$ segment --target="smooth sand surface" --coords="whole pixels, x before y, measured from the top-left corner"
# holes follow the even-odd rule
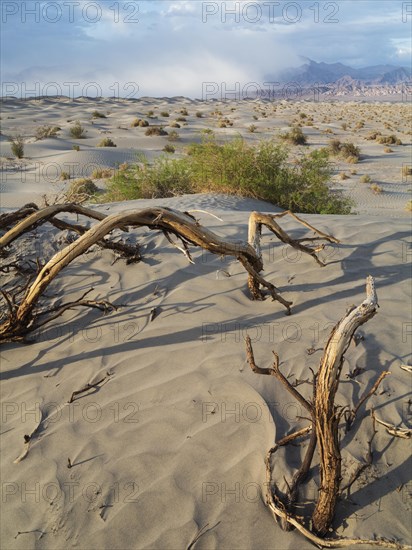
[[[187,548],[202,527],[207,526],[194,549],[308,549],[313,547],[295,532],[283,533],[264,504],[265,482],[264,455],[275,439],[306,425],[305,412],[273,378],[253,374],[245,360],[244,336],[251,335],[258,365],[270,366],[273,349],[279,353],[282,371],[291,381],[311,379],[310,367],[317,369],[323,348],[331,329],[351,305],[363,301],[367,274],[375,276],[380,307],[377,315],[357,332],[362,338],[348,349],[337,404],[356,403],[384,369],[392,372],[363,408],[351,431],[343,437],[344,484],[364,459],[372,429],[369,411],[373,406],[379,419],[410,428],[410,375],[399,367],[411,360],[409,220],[369,216],[304,216],[306,220],[322,230],[333,233],[342,243],[321,253],[329,264],[322,269],[309,257],[297,255],[264,230],[263,245],[266,278],[278,286],[284,297],[293,301],[293,316],[286,316],[281,305],[270,300],[255,303],[248,299],[245,271],[236,260],[220,258],[193,248],[194,266],[159,233],[142,228],[131,232],[128,239],[142,246],[143,262],[129,266],[110,251],[95,249],[66,268],[47,291],[50,302],[75,299],[94,286],[91,297],[108,299],[121,307],[107,316],[94,310],[69,312],[36,334],[36,342],[29,346],[8,344],[1,351],[3,421],[1,443],[1,468],[3,488],[1,523],[3,547],[9,549],[178,549]],[[410,442],[391,437],[381,425],[373,443],[373,463],[351,487],[351,497],[340,499],[334,524],[339,535],[362,537],[383,536],[410,543],[411,508],[410,483]],[[220,217],[221,221],[199,212],[194,215],[224,238],[246,240],[248,214],[253,210],[276,212],[277,208],[259,201],[209,195],[194,195],[165,200],[138,201],[98,207],[106,213],[161,204],[183,210],[207,210]],[[48,257],[62,246],[62,234],[46,225],[16,243],[13,249],[25,259],[33,256],[33,244]],[[275,477],[284,489],[283,476],[290,480],[308,443],[282,449],[276,458]],[[41,425],[27,457],[18,464],[12,463],[23,449],[23,436],[36,428],[42,414]],[[108,371],[112,375],[104,384],[67,404],[72,392],[103,378]],[[317,498],[317,459],[305,491],[309,502]],[[294,236],[304,235],[305,229],[285,218],[281,225]],[[312,387],[303,381],[298,389],[310,399]],[[3,275],[5,289],[11,283],[12,275]],[[355,369],[362,369],[354,379],[346,376]]]
[[[265,454],[275,440],[307,424],[301,406],[271,377],[255,375],[246,363],[244,337],[250,334],[259,366],[270,366],[274,349],[280,356],[282,373],[309,399],[312,393],[310,368],[317,369],[329,332],[350,306],[364,300],[366,275],[375,276],[380,307],[376,316],[358,330],[359,339],[349,347],[336,403],[342,406],[357,402],[384,369],[392,373],[363,407],[351,431],[343,436],[344,485],[364,459],[373,429],[369,413],[373,406],[379,418],[397,426],[411,428],[411,375],[399,367],[411,362],[410,285],[410,215],[405,209],[412,183],[402,176],[402,165],[410,162],[410,112],[406,104],[282,102],[196,102],[182,98],[129,100],[51,99],[3,101],[1,146],[2,168],[1,205],[5,211],[67,189],[71,182],[60,182],[60,173],[68,170],[72,178],[89,175],[96,167],[115,167],[143,152],[150,160],[161,153],[168,137],[145,137],[145,128],[130,128],[135,116],[165,127],[187,110],[174,157],[180,157],[188,143],[201,139],[201,130],[211,128],[221,140],[241,134],[251,141],[276,137],[304,113],[313,119],[313,126],[302,126],[310,145],[292,149],[297,154],[326,145],[332,137],[361,146],[361,162],[353,165],[337,160],[333,185],[354,197],[359,215],[343,216],[302,215],[308,222],[342,240],[321,253],[328,265],[321,269],[310,257],[297,254],[263,230],[264,275],[293,303],[293,316],[285,316],[283,306],[273,301],[250,302],[244,270],[236,260],[220,258],[191,247],[194,266],[159,233],[142,228],[126,235],[128,242],[141,244],[143,261],[129,266],[112,252],[95,247],[64,270],[46,292],[47,305],[74,300],[93,287],[90,298],[109,300],[120,308],[106,316],[95,310],[70,311],[35,334],[32,345],[8,344],[1,349],[2,401],[1,462],[2,490],[1,541],[6,549],[187,549],[201,528],[203,532],[193,549],[308,549],[314,547],[296,532],[283,533],[265,506]],[[373,466],[364,471],[338,505],[334,528],[344,537],[388,537],[410,544],[411,511],[410,442],[390,436],[381,425],[373,442]],[[91,206],[105,213],[162,205],[181,210],[206,210],[222,220],[194,211],[198,220],[226,239],[246,240],[250,211],[279,212],[275,205],[248,199],[207,194]],[[28,269],[37,256],[46,260],[67,244],[68,235],[45,224],[14,243],[5,264],[17,260]],[[306,439],[299,445],[281,449],[276,457],[275,478],[282,489],[292,477],[307,446]],[[365,137],[375,129],[398,136],[404,144],[391,146],[392,152]],[[25,159],[11,158],[9,135],[25,135]],[[311,503],[317,496],[318,470],[316,458],[303,496]],[[38,125],[60,125],[59,137],[36,141],[34,135]],[[39,426],[27,457],[16,465],[13,461],[23,452],[23,437]],[[294,237],[305,235],[307,230],[285,217],[280,224]],[[79,119],[87,130],[86,139],[74,140],[68,130]],[[23,282],[13,271],[1,274],[3,289]],[[106,382],[68,402],[73,392],[106,377]],[[378,195],[359,180],[365,173],[384,190]],[[113,139],[117,148],[96,147],[104,136]],[[219,129],[219,120],[228,117],[234,125]],[[94,109],[103,112],[107,118],[91,119]],[[78,221],[76,216],[60,215],[63,219]]]

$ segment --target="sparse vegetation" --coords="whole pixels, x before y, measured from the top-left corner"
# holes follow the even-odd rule
[[[374,183],[370,185],[370,189],[376,194],[381,194],[383,192],[383,188],[377,184],[375,183]]]
[[[352,201],[338,192],[331,190],[328,185],[332,172],[326,151],[315,150],[300,158],[293,165],[288,162],[289,151],[273,141],[262,141],[255,145],[250,145],[239,137],[220,146],[213,136],[205,138],[201,144],[192,144],[189,148],[187,156],[181,159],[156,158],[151,165],[145,160],[116,173],[108,185],[108,191],[105,198],[109,201],[142,198],[167,197],[185,193],[211,192],[233,194],[263,199],[295,212],[348,214],[351,209]]]
[[[147,127],[149,126],[149,122],[146,120],[138,118],[135,118],[133,122],[131,123],[131,127]]]
[[[100,147],[117,147],[117,145],[113,142],[111,138],[105,138],[101,140],[97,146]]]
[[[94,179],[103,179],[112,177],[114,172],[113,169],[107,168],[98,168],[93,171],[91,177]]]
[[[177,131],[173,130],[170,133],[169,131],[168,140],[169,141],[179,141],[181,139],[180,136]]]
[[[43,125],[45,126],[40,126],[36,128],[35,135],[36,140],[40,140],[52,137],[57,137],[58,133],[61,129],[61,128],[57,126],[51,127],[53,126]]]
[[[380,144],[389,145],[402,145],[402,141],[393,134],[392,134],[388,136],[381,135],[376,137],[376,141]]]
[[[203,113],[199,111],[197,112],[196,113],[196,117],[199,118],[203,118]]]
[[[107,118],[105,114],[96,110],[95,109],[92,113],[92,118]]]
[[[329,142],[329,144],[327,148],[330,153],[335,156],[339,156],[348,162],[352,162],[353,163],[358,161],[360,156],[360,148],[356,146],[351,142],[341,143],[339,139],[334,139]]]
[[[175,148],[174,146],[170,144],[166,144],[163,149],[164,152],[169,153],[175,153]]]
[[[169,112],[165,111],[163,111],[159,114],[163,117],[167,117],[166,118],[170,116]]]
[[[24,139],[22,135],[17,135],[15,136],[10,136],[9,140],[11,144],[11,150],[13,154],[16,158],[21,159],[24,157]]]
[[[60,180],[62,181],[66,181],[70,179],[70,174],[68,172],[64,171],[62,171],[60,175]]]
[[[163,129],[163,127],[148,127],[145,133],[146,136],[164,136],[168,135],[168,132]]]
[[[402,176],[405,177],[412,176],[412,166],[406,165],[405,164],[402,168]]]
[[[360,177],[360,183],[370,183],[372,181],[370,176],[367,174],[366,174]]]
[[[253,133],[257,130],[257,126],[253,124],[252,124],[248,127],[248,131],[251,133]]]
[[[78,152],[79,150],[80,152],[80,146],[78,145],[72,145],[72,150],[74,150]]]
[[[283,133],[280,134],[281,139],[290,143],[294,145],[305,145],[307,142],[307,138],[304,133],[303,135],[302,129],[298,126],[293,126],[289,132]]]
[[[87,178],[82,178],[73,181],[69,188],[66,192],[65,197],[68,202],[77,202],[75,203],[83,202],[91,198],[98,190],[98,189],[91,179]]]
[[[81,124],[80,121],[76,121],[74,125],[70,128],[70,135],[74,138],[78,139],[82,139],[85,138],[85,134],[87,133],[85,129]]]

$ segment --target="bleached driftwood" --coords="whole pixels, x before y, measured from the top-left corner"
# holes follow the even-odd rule
[[[162,231],[173,245],[178,247],[191,261],[188,244],[201,247],[215,254],[234,257],[243,265],[249,275],[249,284],[253,298],[262,298],[261,286],[267,289],[273,300],[279,301],[289,313],[292,303],[284,299],[274,285],[262,277],[263,263],[262,258],[251,244],[244,242],[225,241],[205,227],[200,225],[192,215],[167,208],[152,208],[136,211],[131,211],[105,216],[90,209],[77,205],[54,205],[32,213],[0,238],[0,248],[10,245],[18,236],[46,220],[55,221],[54,216],[60,212],[74,212],[99,219],[98,223],[86,231],[75,241],[53,256],[39,272],[36,278],[28,288],[18,305],[13,298],[2,292],[9,309],[8,319],[0,325],[0,342],[21,340],[29,332],[36,329],[39,325],[34,311],[42,294],[50,283],[62,269],[96,243],[101,243],[106,235],[116,228],[124,229],[143,226]],[[294,241],[282,230],[276,229],[276,234],[282,241],[295,247],[302,248],[300,241]],[[108,302],[84,302],[79,305],[103,308],[107,311]],[[175,235],[181,242],[183,246],[178,246],[171,240],[170,235]],[[306,247],[305,252],[317,256],[312,249]],[[53,318],[59,315],[59,310],[55,309]],[[334,238],[327,235],[327,239],[330,243]],[[62,305],[60,309],[65,310],[69,307]],[[71,303],[70,308],[75,307],[76,303]],[[306,222],[301,222],[313,229]]]
[[[357,328],[373,317],[378,307],[373,277],[368,277],[366,283],[366,299],[357,307],[352,307],[333,329],[326,345],[318,372],[314,376],[314,401],[306,400],[280,371],[278,354],[274,354],[275,358],[272,368],[261,368],[256,365],[250,339],[246,337],[246,353],[249,364],[255,373],[271,375],[278,379],[298,402],[309,412],[312,421],[311,425],[281,439],[268,451],[266,459],[267,492],[266,501],[273,514],[281,520],[282,528],[287,529],[287,525],[295,527],[310,540],[321,547],[341,547],[362,544],[393,548],[409,548],[396,542],[384,540],[332,539],[324,538],[328,533],[335,513],[336,501],[340,492],[341,474],[341,454],[339,438],[339,423],[344,410],[335,406],[335,398],[338,388],[345,354]],[[310,440],[301,466],[288,486],[287,496],[282,499],[273,478],[272,457],[280,447],[299,437],[306,436],[310,433]],[[320,485],[316,504],[311,521],[311,529],[302,524],[293,512],[293,505],[296,499],[299,484],[307,478],[314,452],[317,447],[319,455]],[[355,409],[355,415],[361,404],[377,389],[379,384],[389,373],[385,372],[381,374],[370,392],[360,401]],[[365,465],[371,463],[371,450]]]

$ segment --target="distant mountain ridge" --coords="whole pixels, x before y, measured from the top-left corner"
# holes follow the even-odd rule
[[[412,70],[405,67],[400,67],[389,65],[379,65],[360,68],[356,69],[341,63],[333,63],[317,62],[310,59],[306,59],[304,64],[296,68],[286,69],[271,77],[279,80],[284,83],[289,82],[296,82],[305,87],[317,84],[332,84],[340,81],[343,83],[347,76],[361,84],[370,86],[377,85],[396,85],[412,79]]]

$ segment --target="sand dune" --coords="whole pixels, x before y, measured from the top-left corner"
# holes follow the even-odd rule
[[[317,367],[325,341],[332,327],[351,305],[363,301],[365,276],[374,275],[380,304],[379,314],[359,331],[363,339],[349,348],[337,402],[342,405],[359,399],[384,369],[393,372],[367,404],[351,432],[344,437],[343,462],[347,478],[364,458],[371,427],[368,410],[373,406],[381,419],[396,425],[410,426],[409,395],[411,377],[399,367],[410,360],[410,264],[408,219],[367,216],[311,216],[304,218],[343,242],[324,251],[328,266],[320,269],[310,257],[299,257],[268,234],[264,234],[265,277],[276,284],[286,298],[294,301],[293,316],[287,317],[278,302],[250,302],[243,268],[236,262],[193,249],[193,266],[161,234],[144,229],[131,232],[129,239],[142,244],[143,262],[127,266],[109,251],[94,250],[65,269],[47,294],[54,300],[76,298],[93,285],[94,295],[122,306],[107,317],[95,311],[69,312],[39,333],[30,346],[6,345],[1,353],[3,415],[1,445],[3,496],[1,525],[4,548],[17,549],[38,548],[145,548],[168,549],[187,548],[201,527],[207,526],[195,549],[312,548],[297,532],[285,533],[277,526],[264,504],[264,455],[275,439],[305,424],[301,408],[274,379],[253,374],[245,361],[244,336],[251,335],[259,365],[269,366],[272,348],[280,354],[282,372],[292,380],[309,378],[309,367]],[[391,438],[381,426],[374,441],[374,463],[353,486],[350,499],[339,502],[335,526],[339,535],[360,537],[383,536],[409,542],[411,513],[410,486],[410,446],[408,441]],[[183,210],[205,209],[219,216],[222,221],[197,212],[200,221],[225,238],[246,240],[248,212],[255,210],[274,212],[279,209],[259,201],[209,195],[194,195],[165,200],[139,201],[110,205],[110,213],[159,204]],[[60,247],[58,230],[43,227],[17,245],[17,253],[28,254],[34,243],[48,255]],[[279,454],[278,480],[292,475],[306,446],[289,447]],[[32,431],[40,420],[40,409],[45,416],[28,456],[18,464],[12,463],[23,449],[23,435]],[[108,373],[112,376],[100,387],[67,404],[72,392]],[[281,225],[296,236],[305,230],[286,218]],[[308,500],[316,497],[316,482],[311,480],[306,489]],[[345,375],[356,368],[364,370],[352,380]],[[312,388],[305,383],[298,388],[309,397]],[[106,213],[109,204],[97,207]],[[153,307],[158,315],[150,321]],[[5,286],[11,276],[3,275]]]
[[[68,312],[35,334],[33,345],[5,345],[1,352],[2,437],[1,444],[2,501],[1,530],[4,549],[187,549],[201,528],[205,528],[194,549],[280,549],[313,548],[299,533],[282,531],[265,506],[265,453],[275,440],[306,424],[301,406],[273,379],[253,374],[246,362],[244,337],[251,336],[258,365],[269,366],[274,348],[280,355],[282,372],[309,398],[313,389],[306,381],[317,367],[330,330],[350,306],[363,300],[366,275],[374,275],[380,304],[378,315],[360,329],[358,344],[348,348],[337,404],[356,403],[383,370],[391,371],[344,439],[343,462],[346,482],[363,460],[372,429],[369,413],[372,406],[381,420],[410,429],[410,375],[399,367],[411,361],[410,286],[410,221],[405,206],[410,194],[410,177],[402,177],[402,165],[410,163],[410,113],[406,104],[282,102],[202,102],[179,98],[142,98],[138,100],[43,98],[26,100],[3,99],[1,147],[2,173],[1,202],[2,212],[66,189],[71,183],[59,181],[64,170],[73,178],[89,175],[95,169],[133,161],[142,151],[149,160],[161,154],[168,137],[146,137],[144,128],[130,127],[137,116],[172,131],[170,124],[180,118],[175,156],[180,157],[188,143],[201,140],[201,131],[210,128],[223,140],[240,134],[251,142],[274,137],[299,118],[309,145],[295,148],[296,154],[326,145],[332,137],[361,146],[361,161],[354,166],[336,159],[333,186],[355,198],[357,216],[303,215],[310,223],[340,239],[341,244],[327,247],[321,254],[328,265],[324,268],[263,232],[264,275],[293,303],[293,315],[287,318],[281,305],[272,301],[254,302],[249,300],[244,269],[238,262],[193,249],[193,266],[161,234],[144,228],[128,233],[128,242],[141,244],[143,261],[129,266],[110,251],[95,248],[66,268],[46,292],[51,302],[76,299],[93,286],[92,298],[108,299],[120,308],[107,316],[93,310]],[[392,438],[381,425],[373,443],[373,464],[352,487],[351,496],[339,501],[334,528],[344,537],[388,537],[410,544],[411,507],[410,446],[407,440]],[[277,212],[281,209],[268,203],[236,197],[206,194],[92,206],[105,213],[162,205],[194,213],[199,220],[224,238],[246,240],[250,211]],[[38,255],[48,259],[65,245],[67,235],[45,225],[14,243],[11,259],[32,260]],[[306,447],[306,441],[300,447],[290,446],[278,452],[276,478],[284,489],[283,475],[290,480]],[[403,141],[386,154],[383,145],[365,138],[375,130],[398,136]],[[20,133],[25,136],[25,158],[13,159],[7,137]],[[317,496],[318,467],[315,463],[304,496],[312,503]],[[39,140],[34,136],[40,125],[60,126],[58,137]],[[27,457],[18,464],[13,463],[23,450],[24,438],[40,425]],[[68,403],[72,393],[107,376],[102,385]],[[69,130],[77,119],[87,129],[86,139],[73,139]],[[302,236],[305,229],[285,217],[281,225],[294,236]],[[383,189],[378,195],[360,180],[365,174]],[[2,272],[2,285],[7,289],[16,275]],[[104,137],[110,137],[118,147],[97,147]],[[222,118],[228,118],[234,126],[219,127]],[[91,118],[95,109],[107,118]]]

